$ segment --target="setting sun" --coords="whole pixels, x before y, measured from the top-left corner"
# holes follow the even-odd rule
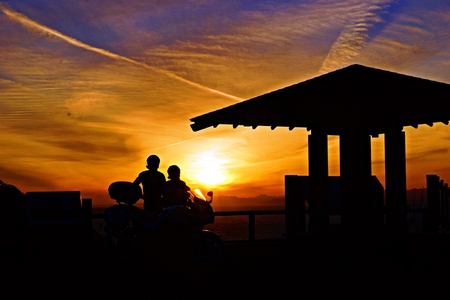
[[[215,185],[223,183],[225,180],[225,176],[218,170],[213,168],[209,168],[202,171],[196,175],[196,178],[201,182],[208,185]]]
[[[202,183],[208,185],[218,185],[223,183],[227,180],[223,172],[225,168],[224,165],[227,161],[224,159],[217,158],[214,150],[209,151],[203,152],[198,155],[199,159],[193,163],[198,170],[195,176],[196,179]]]

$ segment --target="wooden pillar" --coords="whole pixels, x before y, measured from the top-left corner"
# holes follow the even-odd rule
[[[286,213],[285,217],[286,235],[288,237],[293,234],[306,232],[305,203],[306,197],[305,192],[305,188],[298,179],[298,175],[285,175],[285,209]]]
[[[389,231],[396,233],[407,233],[408,229],[407,224],[407,209],[406,186],[406,161],[405,138],[405,132],[398,130],[390,130],[385,133],[385,157],[386,197],[386,224]]]
[[[372,226],[373,221],[371,215],[371,200],[374,195],[372,195],[371,178],[372,173],[371,158],[371,139],[370,135],[356,132],[348,132],[340,135],[340,166],[341,202],[343,211],[341,219],[343,225],[348,226],[351,231],[363,231],[368,229],[368,226]]]
[[[313,129],[311,133],[308,137],[309,185],[309,206],[310,224],[309,231],[315,231],[329,224],[328,207],[329,207],[328,194],[328,145],[327,134],[319,130]]]

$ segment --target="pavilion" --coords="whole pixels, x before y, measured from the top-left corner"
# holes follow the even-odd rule
[[[371,162],[371,138],[381,134],[385,134],[385,209],[387,227],[394,231],[405,231],[407,222],[406,179],[405,126],[412,126],[416,128],[421,124],[432,126],[436,122],[441,122],[447,125],[450,119],[450,85],[438,82],[359,65],[351,65],[344,68],[214,111],[192,118],[191,128],[196,131],[212,126],[216,127],[220,124],[228,124],[234,126],[250,126],[254,129],[259,126],[269,126],[273,129],[284,126],[291,130],[296,127],[302,127],[311,132],[308,138],[310,208],[314,208],[325,213],[310,218],[310,222],[325,225],[328,221],[327,209],[328,172],[327,135],[338,135],[340,139],[340,187],[343,222],[352,225],[359,225],[367,220],[370,213],[370,203],[372,169]]]

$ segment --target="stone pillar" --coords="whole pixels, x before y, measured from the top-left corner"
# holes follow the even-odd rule
[[[308,137],[309,185],[309,204],[310,226],[309,231],[319,231],[325,226],[329,224],[329,220],[328,209],[329,205],[328,198],[328,145],[327,134],[314,128]]]
[[[371,164],[371,139],[370,135],[356,132],[347,132],[340,135],[340,174],[341,188],[342,224],[348,226],[349,230],[354,231],[366,231],[373,222],[371,214],[371,202],[373,196],[371,184],[372,167]]]
[[[386,224],[389,231],[396,233],[407,233],[407,210],[406,187],[406,161],[405,138],[405,133],[401,130],[390,130],[385,133],[385,172],[386,182],[385,186],[386,190]]]

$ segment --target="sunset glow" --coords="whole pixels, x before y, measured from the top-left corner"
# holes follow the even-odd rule
[[[226,167],[222,166],[226,163],[226,160],[217,158],[214,151],[208,151],[198,155],[199,159],[194,162],[194,167],[198,168],[198,172],[195,177],[199,181],[204,184],[209,185],[217,185],[221,184],[225,182],[226,178],[222,171]]]
[[[308,175],[308,132],[306,128],[286,129],[260,126],[256,128],[226,125],[192,132],[189,119],[262,94],[297,83],[352,64],[359,64],[450,84],[450,3],[446,1],[341,0],[337,1],[134,1],[69,1],[31,0],[0,0],[0,152],[0,181],[17,186],[23,192],[41,190],[80,190],[83,197],[93,198],[94,204],[111,202],[106,189],[112,181],[133,181],[145,167],[145,160],[151,153],[161,157],[160,171],[165,174],[169,166],[175,164],[181,168],[181,178],[191,187],[210,188],[219,194],[247,197],[284,194],[284,174]],[[422,188],[427,174],[437,174],[446,182],[450,181],[449,148],[450,126],[436,123],[431,127],[421,124],[417,129],[406,127],[407,188]],[[384,185],[384,136],[372,139],[372,171]],[[339,138],[329,137],[330,176],[339,174]]]

